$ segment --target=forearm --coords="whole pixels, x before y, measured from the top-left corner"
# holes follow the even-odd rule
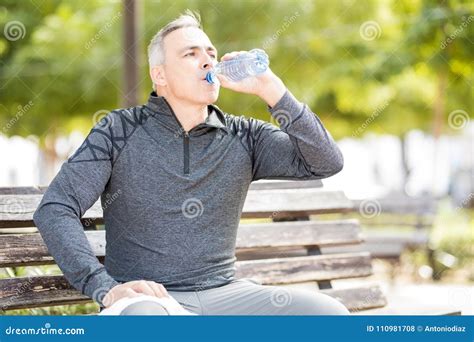
[[[58,203],[50,203],[41,206],[34,214],[34,220],[50,253],[67,279],[73,287],[100,303],[102,298],[108,291],[112,287],[118,284],[106,271],[104,266],[99,262],[87,239],[81,223],[75,212],[70,208]]]
[[[265,102],[266,102],[269,107],[273,107],[283,96],[287,90],[286,87],[280,78],[271,72],[267,76],[266,74],[262,81],[262,85],[259,89],[258,96]]]
[[[343,156],[336,144],[317,116],[304,104],[296,100],[294,96],[287,90],[286,90],[283,96],[269,110],[276,121],[280,124],[280,128],[288,134],[299,156],[307,165],[313,174],[323,177],[328,177],[340,171],[343,166]]]

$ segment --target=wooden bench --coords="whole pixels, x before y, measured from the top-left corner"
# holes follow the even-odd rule
[[[365,240],[361,245],[329,248],[325,252],[356,252],[362,250],[370,252],[373,258],[387,260],[391,265],[392,280],[394,280],[401,264],[401,256],[407,251],[421,250],[425,253],[428,264],[433,268],[433,280],[441,273],[437,271],[436,252],[430,244],[430,237],[437,209],[436,199],[429,195],[412,197],[399,192],[389,194],[380,198],[353,201],[354,203],[353,212],[358,214],[362,227],[367,228],[364,232]]]
[[[343,288],[332,288],[332,280],[366,277],[373,273],[369,252],[357,252],[330,254],[322,254],[321,248],[327,246],[358,245],[363,241],[358,221],[353,219],[323,220],[309,220],[310,215],[347,212],[354,206],[341,191],[325,191],[320,181],[262,181],[251,185],[244,207],[237,239],[236,277],[252,277],[264,284],[291,284],[300,283],[317,284],[319,290],[339,300],[353,312],[386,306],[387,301],[378,284]],[[0,267],[7,268],[25,266],[55,264],[39,234],[30,228],[25,232],[20,231],[22,227],[34,227],[32,216],[41,199],[44,187],[32,188],[0,188]],[[0,279],[0,309],[7,310],[90,302],[89,298],[79,293],[60,275],[40,275]],[[85,231],[91,245],[99,260],[103,261],[105,253],[105,230]],[[83,225],[103,224],[102,210],[98,201],[82,218]],[[258,218],[267,220],[254,220]]]
[[[430,232],[433,225],[436,208],[436,203],[432,197],[410,197],[400,194],[394,194],[381,198],[368,199],[364,200],[353,200],[354,204],[350,216],[357,215],[362,227],[368,228],[364,234],[365,239],[362,244],[355,246],[348,246],[331,248],[326,251],[335,252],[353,252],[361,250],[365,250],[370,252],[373,258],[385,259],[391,262],[399,262],[400,258],[404,251],[417,249],[419,248],[428,249]],[[392,229],[385,229],[390,226]],[[372,229],[376,227],[380,229]]]
[[[420,248],[428,251],[429,239],[433,224],[436,212],[436,200],[431,196],[423,196],[411,197],[401,193],[392,193],[381,198],[367,201],[354,201],[355,207],[363,216],[364,204],[371,202],[377,207],[378,214],[373,217],[369,215],[361,219],[361,225],[369,227],[377,226],[382,227],[386,226],[396,227],[397,230],[374,232],[366,235],[366,241],[363,245],[371,252],[374,257],[399,261],[401,254],[407,250],[412,250]]]

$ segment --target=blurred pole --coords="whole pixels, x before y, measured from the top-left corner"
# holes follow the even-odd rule
[[[139,46],[137,12],[137,5],[135,0],[123,0],[124,14],[123,37],[124,68],[123,85],[122,87],[124,96],[122,100],[123,107],[127,107],[136,106],[138,103],[138,81],[139,61],[138,50]]]

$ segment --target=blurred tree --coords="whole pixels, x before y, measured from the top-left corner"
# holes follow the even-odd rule
[[[295,94],[319,114],[334,137],[360,136],[368,132],[387,133],[401,135],[414,127],[432,131],[434,110],[437,115],[436,134],[444,128],[438,123],[445,121],[447,113],[456,109],[466,110],[472,117],[473,2],[454,0],[446,2],[431,0],[368,0],[361,2],[342,0],[332,2],[314,1],[273,1],[163,0],[139,2],[140,30],[141,34],[140,51],[145,57],[147,43],[162,26],[187,8],[200,11],[205,30],[218,48],[221,55],[230,51],[263,47],[270,55],[272,68]],[[123,60],[121,33],[123,25],[123,8],[120,2],[53,0],[41,2],[19,2],[11,0],[0,4],[0,18],[2,32],[11,21],[20,21],[27,31],[23,39],[9,40],[4,33],[0,38],[0,126],[5,134],[38,135],[43,146],[51,147],[58,134],[76,129],[86,132],[106,111],[119,107],[122,99]],[[250,115],[266,120],[271,120],[264,104],[254,97],[235,93],[222,89],[218,105],[230,113]],[[138,86],[140,90],[139,102],[143,103],[151,89],[146,58],[141,58]]]
[[[118,72],[121,62],[113,57],[121,51],[120,41],[121,16],[120,3],[103,6],[97,1],[88,1],[81,3],[70,1],[45,2],[46,11],[41,3],[37,8],[34,2],[29,2],[3,7],[5,29],[9,22],[16,21],[21,23],[26,34],[23,39],[10,41],[9,45],[14,51],[10,54],[6,53],[1,55],[2,65],[1,71],[2,87],[0,93],[0,124],[4,134],[34,135],[39,137],[40,144],[45,151],[46,165],[50,166],[46,173],[52,174],[56,155],[55,143],[58,136],[74,129],[87,130],[100,118],[91,114],[102,110],[101,115],[117,106],[119,81]],[[29,20],[27,16],[21,16],[26,7],[32,17],[37,18],[43,16],[40,20]],[[9,40],[8,35],[4,34],[2,41]]]

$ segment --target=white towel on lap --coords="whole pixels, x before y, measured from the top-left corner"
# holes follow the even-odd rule
[[[152,301],[162,305],[169,314],[170,315],[196,315],[183,308],[174,298],[170,297],[163,297],[161,298],[145,295],[137,297],[129,298],[123,298],[114,303],[113,305],[101,311],[98,315],[120,315],[123,310],[128,306],[135,303],[143,301]]]

